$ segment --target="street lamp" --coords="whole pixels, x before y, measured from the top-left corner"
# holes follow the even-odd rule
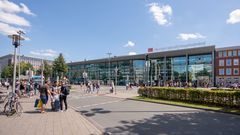
[[[16,53],[17,51],[17,47],[21,44],[19,42],[20,40],[24,40],[25,39],[20,36],[16,34],[14,34],[12,35],[7,36],[12,39],[12,44],[14,47],[14,68],[13,75],[13,79],[12,94],[15,90],[16,82],[16,65],[17,57]]]
[[[19,45],[18,56],[19,54],[18,59],[18,66],[19,64],[18,71],[18,79],[20,82],[20,66],[21,62],[20,55],[20,51],[21,41],[20,43],[21,39],[19,38]],[[22,34],[26,34],[22,31],[21,30],[17,31],[19,37],[22,37],[21,36]]]
[[[115,70],[115,95],[117,92],[116,93],[117,80],[117,75],[118,69],[116,65]]]
[[[106,54],[109,56],[109,67],[108,71],[109,69],[108,74],[109,84],[110,86],[111,81],[110,76],[111,72],[110,74],[110,57],[112,53],[111,54],[110,52]]]
[[[43,87],[43,78],[44,66],[44,62],[42,58],[42,65],[41,69],[42,67],[41,72],[41,84]]]

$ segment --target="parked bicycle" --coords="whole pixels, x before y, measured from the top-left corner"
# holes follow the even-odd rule
[[[8,100],[4,106],[4,111],[2,112],[8,116],[13,116],[15,115],[20,116],[22,114],[23,110],[23,109],[19,101],[19,98],[17,94],[11,92],[10,94],[9,92],[8,99]]]
[[[7,99],[9,94],[7,93],[9,92],[0,92],[0,103],[5,103],[5,102]]]

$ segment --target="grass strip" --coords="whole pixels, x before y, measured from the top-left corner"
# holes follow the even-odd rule
[[[154,103],[160,103],[162,104],[173,105],[187,107],[199,109],[201,109],[213,111],[228,113],[240,115],[240,109],[225,107],[209,105],[202,104],[190,103],[183,102],[177,101],[166,100],[158,99],[146,98],[148,97],[135,96],[137,97],[129,98],[129,99],[133,100],[149,102]]]

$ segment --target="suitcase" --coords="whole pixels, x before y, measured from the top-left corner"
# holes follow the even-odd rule
[[[59,100],[55,100],[54,105],[54,109],[55,111],[59,111],[60,109],[60,101]]]
[[[55,110],[54,102],[51,102],[51,105],[52,111],[56,111]]]

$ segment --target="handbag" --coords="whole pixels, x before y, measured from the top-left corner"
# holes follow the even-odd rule
[[[37,105],[38,108],[41,108],[43,104],[42,100],[39,100],[38,104]]]

